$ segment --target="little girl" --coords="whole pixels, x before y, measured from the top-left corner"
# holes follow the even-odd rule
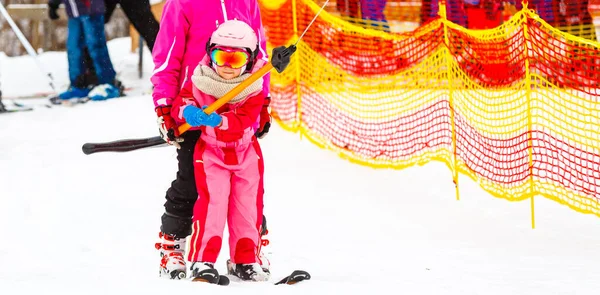
[[[220,25],[210,38],[206,47],[207,54],[195,69],[190,82],[186,82],[180,94],[174,101],[171,116],[180,123],[185,122],[202,131],[194,151],[194,170],[198,195],[193,214],[193,228],[188,256],[188,260],[192,262],[190,278],[201,278],[204,270],[213,269],[221,248],[225,221],[229,228],[229,244],[232,273],[243,280],[262,281],[269,279],[269,273],[261,268],[260,253],[260,231],[263,215],[263,162],[261,150],[255,135],[253,126],[257,124],[265,98],[262,79],[257,80],[217,111],[208,115],[202,110],[207,106],[223,96],[248,77],[253,70],[259,69],[264,65],[264,61],[257,59],[259,49],[258,39],[253,29],[243,21],[231,20]]]

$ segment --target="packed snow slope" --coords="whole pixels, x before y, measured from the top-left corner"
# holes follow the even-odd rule
[[[456,202],[451,174],[443,164],[435,163],[403,170],[375,170],[350,163],[276,126],[261,142],[265,159],[265,210],[272,244],[264,249],[271,259],[273,279],[268,283],[232,283],[227,287],[158,278],[159,256],[153,245],[157,240],[165,193],[176,173],[176,153],[173,147],[160,147],[124,153],[102,153],[85,156],[80,150],[83,143],[156,136],[157,130],[151,97],[141,94],[148,91],[151,62],[146,54],[145,78],[137,79],[137,55],[128,52],[128,38],[110,42],[111,56],[125,84],[137,87],[126,97],[76,106],[45,108],[41,99],[22,99],[17,101],[35,106],[35,111],[0,115],[0,294],[358,294],[597,294],[600,289],[600,221],[597,217],[581,214],[553,202],[536,197],[537,229],[530,229],[530,202],[513,203],[491,197],[464,176],[460,180],[461,200]],[[48,91],[44,78],[29,57],[10,58],[1,57],[2,89],[9,96]],[[46,53],[40,59],[53,71],[59,85],[66,85],[66,59],[64,53]],[[274,282],[297,268],[311,272],[313,279],[293,286],[273,286]],[[228,249],[225,243],[216,267],[224,273]]]

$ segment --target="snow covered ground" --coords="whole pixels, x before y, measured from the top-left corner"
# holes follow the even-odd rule
[[[600,289],[600,218],[578,213],[551,201],[536,197],[537,229],[531,230],[529,202],[513,203],[491,197],[464,176],[460,178],[461,201],[456,201],[450,173],[444,165],[437,163],[401,170],[377,170],[352,164],[277,127],[261,142],[265,157],[265,213],[269,222],[271,245],[265,248],[271,260],[274,281],[297,269],[310,271],[313,280],[293,286],[274,286],[270,283],[236,283],[223,287],[185,281],[171,281],[158,278],[159,253],[154,249],[163,210],[164,194],[176,172],[175,150],[169,146],[124,153],[102,153],[86,156],[81,151],[82,143],[155,136],[157,132],[151,99],[148,95],[131,96],[72,107],[38,108],[34,111],[0,115],[0,294],[349,294],[597,294]],[[28,57],[11,58],[1,57],[2,89],[7,96],[48,91],[45,81]],[[148,54],[145,79],[137,79],[137,55],[128,53],[128,38],[110,42],[111,56],[126,85],[136,85],[139,92],[150,87],[147,80],[152,69]],[[66,85],[66,59],[64,53],[46,53],[41,59],[61,85]],[[225,244],[217,268],[224,273],[228,250]],[[18,102],[39,106],[41,100],[23,99]]]
[[[47,52],[39,55],[39,64],[42,69],[37,65],[34,59],[27,55],[16,57],[8,57],[0,51],[0,89],[2,90],[4,99],[35,95],[42,96],[54,90],[49,86],[48,72],[54,80],[54,86],[58,92],[65,90],[69,86],[68,68],[66,52]],[[130,48],[131,42],[129,38],[119,38],[109,41],[109,51],[111,59],[117,73],[117,78],[127,82],[125,86],[134,88],[135,90],[127,94],[132,95],[138,95],[150,93],[151,85],[149,78],[154,68],[153,61],[148,49],[144,46],[143,63],[143,79],[138,79],[138,52],[131,53]]]

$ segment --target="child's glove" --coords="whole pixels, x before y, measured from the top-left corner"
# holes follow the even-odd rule
[[[155,108],[158,118],[157,122],[161,136],[165,142],[178,148],[179,149],[181,148],[178,142],[183,142],[183,139],[179,137],[180,135],[175,120],[171,116],[171,106],[159,106]]]
[[[215,127],[219,126],[222,122],[222,117],[216,113],[206,114],[203,110],[208,107],[204,105],[201,109],[192,105],[189,105],[184,108],[183,112],[183,116],[188,124],[194,127],[204,126]]]
[[[268,108],[270,103],[270,97],[266,97],[268,98],[265,98],[265,102],[262,109],[261,110],[260,116],[259,127],[255,134],[256,138],[263,138],[269,131],[271,124],[271,116],[270,116]]]
[[[54,1],[49,1],[48,4],[48,15],[51,20],[55,20],[59,19],[59,15],[58,15],[57,11],[59,7],[59,3],[57,3]]]

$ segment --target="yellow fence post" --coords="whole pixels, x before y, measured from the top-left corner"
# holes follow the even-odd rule
[[[531,221],[532,229],[535,229],[535,214],[534,197],[535,189],[534,191],[533,170],[533,156],[532,123],[531,100],[531,77],[530,70],[528,46],[527,42],[530,40],[528,32],[528,25],[526,19],[523,25],[525,51],[525,73],[526,85],[527,107],[528,133],[528,149],[529,171],[529,180],[530,184],[529,188],[530,192]],[[528,0],[522,0],[523,10],[528,10]],[[527,13],[524,17],[528,18]]]
[[[300,135],[300,139],[302,139],[302,123],[301,125],[302,117],[302,109],[301,104],[302,100],[301,96],[300,73],[300,61],[299,57],[302,46],[299,42],[298,45],[298,52],[291,57],[294,59],[296,72],[295,75],[296,84],[297,100],[297,114],[296,119],[297,121],[295,125]],[[298,30],[298,21],[297,0],[292,0],[293,25],[294,39],[295,43],[299,37]]]
[[[455,186],[456,198],[458,200],[460,200],[459,188],[457,151],[457,140],[455,122],[455,108],[454,93],[452,85],[452,55],[450,51],[450,43],[447,26],[446,1],[442,0],[439,3],[439,8],[438,15],[442,18],[442,22],[444,31],[444,41],[446,45],[445,55],[447,76],[447,80],[449,92],[449,100],[451,121],[452,131],[452,141],[453,163],[453,182]]]

